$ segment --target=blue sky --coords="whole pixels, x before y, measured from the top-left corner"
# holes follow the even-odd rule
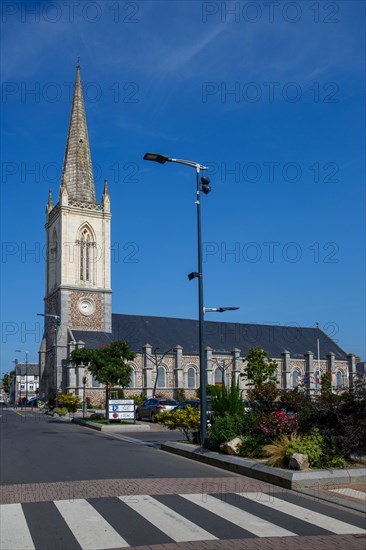
[[[2,2],[2,347],[1,372],[11,370],[14,358],[24,359],[15,349],[29,350],[29,361],[37,361],[42,328],[44,281],[45,208],[49,188],[57,199],[69,120],[77,55],[80,61],[97,194],[101,198],[104,177],[109,180],[112,212],[112,280],[114,313],[197,318],[197,281],[188,281],[187,274],[198,269],[194,169],[170,163],[163,166],[141,160],[147,150],[207,164],[213,192],[202,199],[204,278],[205,306],[236,305],[240,311],[205,315],[210,320],[313,326],[317,323],[346,350],[365,359],[365,3],[361,1],[313,2],[248,2],[152,1],[38,2]]]

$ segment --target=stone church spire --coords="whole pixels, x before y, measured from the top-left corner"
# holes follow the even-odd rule
[[[79,63],[76,68],[76,78],[74,86],[74,90],[71,114],[62,175],[62,185],[66,185],[69,200],[96,203],[96,197],[89,141],[86,120]]]

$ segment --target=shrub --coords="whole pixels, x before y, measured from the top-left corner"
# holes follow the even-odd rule
[[[67,408],[65,407],[60,407],[62,408],[57,407],[53,409],[53,413],[58,415],[59,416],[64,416],[69,412]]]
[[[241,397],[241,391],[238,385],[233,384],[229,387],[224,386],[218,387],[216,395],[211,402],[212,409],[215,415],[221,416],[228,415],[242,415],[244,412],[244,404]]]
[[[313,408],[313,413],[310,419],[310,427],[318,427],[323,436],[333,441],[339,455],[348,460],[352,455],[361,456],[365,454],[366,428],[366,387],[362,379],[356,379],[354,389],[344,393],[331,399],[319,399],[315,404]]]
[[[263,449],[264,456],[269,456],[267,462],[270,466],[277,467],[287,467],[289,459],[288,456],[288,449],[290,442],[300,441],[300,437],[296,433],[292,433],[290,436],[286,435],[282,435],[278,440],[264,446]]]
[[[230,440],[239,435],[243,432],[245,419],[243,415],[236,415],[230,416],[226,415],[221,417],[216,417],[212,426],[209,428],[207,438],[207,447],[212,450],[219,451],[221,444]]]
[[[168,427],[168,429],[173,430],[177,429],[183,432],[188,441],[193,441],[194,433],[199,430],[200,422],[200,417],[199,410],[188,405],[185,409],[178,410],[173,412],[161,412],[157,417],[158,422]]]
[[[270,414],[262,417],[261,417],[258,422],[259,427],[262,433],[266,436],[271,440],[275,440],[284,435],[288,435],[292,433],[297,430],[298,426],[298,422],[297,417],[289,417],[280,412],[274,412]]]
[[[314,428],[310,433],[297,440],[290,442],[287,449],[287,458],[289,459],[293,453],[298,453],[307,454],[310,467],[315,468],[322,468],[339,467],[339,464],[342,464],[342,468],[346,466],[346,461],[338,455],[333,441],[329,438],[324,437],[320,432],[318,428]]]
[[[264,452],[269,458],[268,463],[273,466],[287,467],[291,456],[295,453],[307,454],[310,467],[318,469],[339,467],[344,468],[347,464],[345,460],[337,454],[336,448],[332,440],[323,437],[317,428],[314,428],[309,434],[301,437],[293,433],[290,437],[285,435],[273,443],[264,447]]]
[[[252,401],[257,401],[261,410],[269,412],[275,410],[275,401],[279,394],[280,390],[271,382],[266,382],[268,383],[259,384],[248,390],[248,398]]]
[[[130,394],[132,395],[128,396],[128,399],[134,399],[135,401],[135,405],[138,406],[142,404],[146,399],[146,396],[142,394],[138,395],[139,394]]]
[[[81,407],[81,402],[79,398],[71,393],[66,393],[68,394],[59,394],[57,398],[58,403],[59,407],[66,408],[68,412],[76,412],[77,408]]]
[[[242,437],[242,443],[239,448],[239,455],[244,457],[255,458],[261,458],[264,456],[263,451],[263,447],[268,441],[263,434],[258,434],[252,433],[254,434],[247,434]]]

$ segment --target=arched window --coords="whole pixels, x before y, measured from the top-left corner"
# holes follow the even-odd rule
[[[192,366],[188,368],[187,375],[187,385],[189,389],[193,389],[197,388],[197,372],[195,367]]]
[[[92,387],[101,387],[102,385],[93,375],[91,379]]]
[[[223,372],[221,368],[219,367],[218,366],[215,370],[214,379],[214,383],[219,386],[223,385]]]
[[[294,388],[298,387],[299,383],[300,373],[298,370],[294,370],[292,373],[292,387]]]
[[[338,389],[342,388],[343,384],[343,378],[342,371],[338,370],[336,374],[336,385],[337,389]]]
[[[134,367],[132,365],[130,368],[130,380],[128,386],[130,388],[135,388],[136,386],[136,372]]]
[[[95,245],[90,228],[85,226],[81,229],[80,236],[78,242],[80,250],[79,259],[79,277],[81,281],[92,282],[93,254],[93,248]]]
[[[165,388],[166,386],[166,371],[165,367],[161,366],[158,367],[157,378],[157,387],[160,388]]]

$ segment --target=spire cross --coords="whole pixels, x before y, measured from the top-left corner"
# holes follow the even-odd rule
[[[80,54],[78,54],[77,57],[77,67],[80,67]]]

